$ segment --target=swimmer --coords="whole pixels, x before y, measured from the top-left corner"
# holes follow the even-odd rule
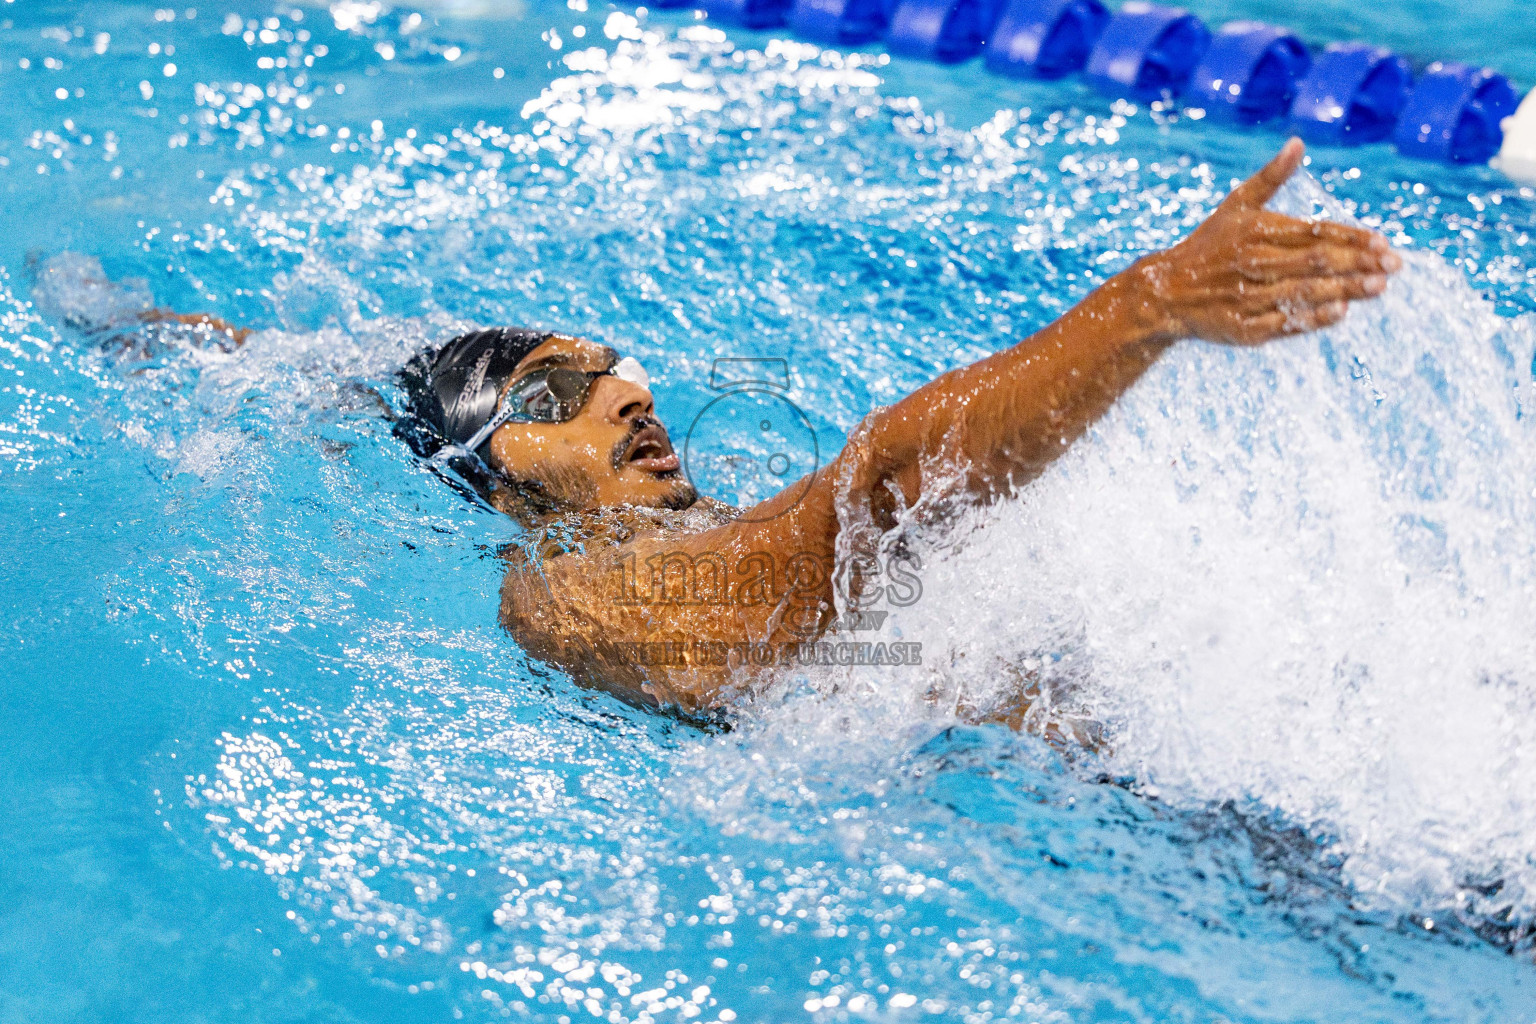
[[[783,665],[856,646],[826,644],[839,628],[834,591],[858,597],[875,579],[881,542],[909,509],[958,499],[988,502],[1013,493],[1041,474],[1172,346],[1185,339],[1248,347],[1337,324],[1351,302],[1379,296],[1402,263],[1381,234],[1337,223],[1301,221],[1263,208],[1303,161],[1303,145],[1293,138],[1268,165],[1232,192],[1197,230],[1171,248],[1146,256],[1099,287],[1062,317],[1013,347],[939,376],[895,404],[869,413],[830,463],[748,511],[699,496],[682,470],[639,363],[604,345],[559,332],[496,328],[467,334],[415,359],[401,375],[411,406],[396,428],[417,450],[531,527],[538,541],[511,561],[501,590],[500,621],[529,653],[634,703],[708,717],[752,693]],[[919,656],[904,644],[885,644],[856,653],[884,664],[909,664]],[[234,327],[194,316],[199,328],[238,342]],[[1018,725],[1023,707],[988,714]]]

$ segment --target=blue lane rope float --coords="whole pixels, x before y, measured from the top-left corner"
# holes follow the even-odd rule
[[[1098,0],[1011,0],[986,47],[986,65],[993,73],[1020,78],[1055,79],[1082,69],[1110,18],[1107,8]]]
[[[1408,61],[1386,49],[1359,43],[1330,43],[1314,62],[1312,70],[1300,83],[1291,111],[1291,128],[1309,142],[1350,146],[1385,139],[1390,135],[1412,87],[1413,77]]]
[[[886,38],[889,50],[894,54],[932,60],[942,63],[955,63],[977,55],[986,44],[1002,11],[998,0],[900,0],[893,13]]]
[[[1112,17],[1089,55],[1086,71],[1090,83],[1107,95],[1127,97],[1144,101],[1171,100],[1181,92],[1210,42],[1210,31],[1201,20],[1183,9],[1130,0]]]
[[[695,5],[714,18],[754,29],[777,28],[786,23],[793,0],[694,0]]]
[[[886,34],[895,0],[800,0],[794,6],[789,17],[789,26],[799,36],[814,41],[832,44],[856,45],[877,39]]]
[[[1240,21],[1227,24],[1217,32],[1190,80],[1187,98],[1190,103],[1204,107],[1210,114],[1253,125],[1289,111],[1299,81],[1311,65],[1311,57],[1304,44],[1288,30],[1252,21]]]
[[[1316,53],[1285,28],[1249,21],[1230,22],[1213,35],[1202,20],[1181,8],[1131,0],[1112,15],[1100,0],[644,0],[659,8],[699,6],[713,19],[756,29],[788,26],[801,37],[832,45],[860,45],[883,38],[891,53],[944,63],[957,63],[984,52],[989,70],[1015,78],[1053,79],[1081,70],[1100,93],[1146,102],[1182,102],[1244,125],[1276,121],[1315,144],[1354,145],[1391,138],[1401,154],[1453,163],[1484,163],[1505,148],[1500,167],[1536,167],[1536,90],[1527,98],[1530,115],[1514,117],[1521,98],[1505,75],[1460,63],[1431,63],[1416,81],[1407,58],[1362,42],[1331,43]]]
[[[1461,63],[1436,63],[1429,66],[1420,78],[1400,115],[1393,138],[1400,153],[1448,162],[1485,163],[1497,152],[1502,142],[1501,121],[1514,114],[1520,98],[1503,74]]]

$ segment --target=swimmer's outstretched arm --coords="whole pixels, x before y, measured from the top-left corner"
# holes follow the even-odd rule
[[[1036,477],[1077,439],[1178,339],[1197,338],[1224,344],[1252,345],[1338,323],[1350,301],[1378,295],[1401,263],[1382,235],[1333,223],[1312,223],[1262,209],[1300,164],[1304,147],[1292,139],[1269,165],[1234,191],[1189,237],[1170,249],[1144,258],[1100,287],[1058,320],[1016,346],[937,378],[902,400],[867,417],[831,464],[759,505],[731,524],[692,534],[642,534],[620,550],[619,558],[646,565],[681,554],[726,567],[777,566],[779,600],[738,601],[719,607],[677,602],[609,609],[606,634],[633,639],[716,639],[778,642],[804,640],[829,624],[834,604],[832,573],[838,551],[870,552],[866,537],[840,537],[846,530],[890,529],[899,504],[912,506],[929,490],[950,486],[958,471],[963,486],[982,499],[1004,494]],[[638,668],[608,683],[650,701],[695,709],[715,704],[722,678],[705,672],[651,672]],[[613,555],[556,558],[548,567],[551,593],[577,592],[592,579],[612,580]]]
[[[1245,347],[1335,324],[1344,317],[1348,302],[1379,295],[1402,262],[1379,233],[1335,223],[1303,221],[1263,209],[1303,160],[1304,146],[1293,138],[1267,166],[1232,192],[1190,236],[1170,249],[1145,257],[1101,286],[1058,320],[1016,346],[939,377],[901,401],[868,417],[839,460],[855,459],[877,518],[894,510],[893,486],[908,505],[917,500],[928,483],[924,475],[964,467],[966,485],[984,498],[1007,492],[1033,479],[1065,451],[1175,342],[1186,337]]]
[[[933,486],[949,486],[958,471],[967,490],[985,499],[1007,493],[1037,477],[1122,396],[1170,346],[1187,337],[1245,347],[1331,325],[1343,319],[1349,302],[1379,295],[1402,261],[1377,232],[1334,223],[1304,221],[1263,209],[1301,163],[1305,147],[1292,138],[1268,165],[1233,191],[1189,237],[1167,250],[1145,257],[1101,286],[1053,323],[1019,344],[968,366],[944,374],[893,405],[869,414],[837,457],[808,483],[793,484],[732,525],[663,544],[690,553],[716,552],[730,559],[747,552],[772,552],[784,560],[804,552],[830,562],[851,507],[864,509],[877,530],[891,527],[899,503],[911,507]]]

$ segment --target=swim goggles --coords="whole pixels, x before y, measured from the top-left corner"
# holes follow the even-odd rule
[[[562,364],[536,369],[518,379],[507,391],[493,416],[462,445],[449,444],[432,457],[436,461],[457,456],[469,456],[483,465],[476,452],[497,429],[508,423],[561,423],[570,421],[586,406],[594,381],[603,376],[613,376],[649,389],[650,377],[635,357],[618,358],[610,350],[607,365],[599,370],[585,370]]]

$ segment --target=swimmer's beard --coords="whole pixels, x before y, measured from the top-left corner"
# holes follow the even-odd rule
[[[680,470],[675,470],[677,487],[662,497],[660,507],[677,511],[681,511],[691,507],[698,501],[698,494],[696,489],[686,478],[682,477]]]

